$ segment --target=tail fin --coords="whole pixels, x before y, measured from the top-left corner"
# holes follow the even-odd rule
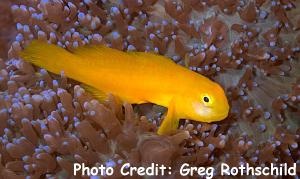
[[[68,68],[69,64],[72,60],[73,59],[74,61],[75,56],[71,53],[62,48],[58,47],[58,46],[37,40],[33,40],[20,54],[20,57],[24,60],[42,68],[44,68],[49,71],[53,73],[60,74],[62,70],[66,73],[68,72]]]

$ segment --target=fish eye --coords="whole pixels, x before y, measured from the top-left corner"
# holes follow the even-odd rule
[[[206,96],[203,97],[204,102],[208,103],[209,102],[209,98]]]

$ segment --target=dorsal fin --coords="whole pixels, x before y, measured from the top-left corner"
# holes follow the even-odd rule
[[[102,56],[105,57],[109,55],[110,56],[115,56],[126,55],[126,53],[122,51],[117,50],[112,48],[107,47],[104,45],[86,45],[79,47],[71,51],[73,54],[78,55],[82,57],[96,57],[98,58]]]
[[[73,54],[78,55],[82,57],[84,57],[88,59],[97,59],[95,58],[101,59],[101,57],[102,57],[106,58],[109,54],[110,59],[120,59],[120,57],[125,58],[129,58],[134,57],[134,59],[141,60],[157,60],[162,63],[168,63],[175,64],[172,60],[164,56],[151,52],[126,52],[111,48],[104,45],[86,45],[84,46],[79,47],[72,51]],[[111,58],[111,57],[115,57],[116,58]]]
[[[147,60],[158,60],[163,63],[168,63],[175,64],[175,62],[168,58],[164,56],[151,52],[128,52],[128,55],[134,56],[140,59]]]

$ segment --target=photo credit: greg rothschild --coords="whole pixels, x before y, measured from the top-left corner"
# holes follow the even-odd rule
[[[210,167],[194,167],[187,163],[183,163],[179,169],[179,174],[182,176],[195,176],[204,177],[210,179],[216,176],[279,176],[297,176],[297,165],[298,164],[294,163],[290,166],[287,165],[287,163],[276,164],[276,165],[272,163],[268,166],[257,166],[253,167],[248,162],[243,165],[232,167],[225,163],[221,163],[218,168]],[[73,176],[113,176],[115,172],[119,173],[123,176],[171,176],[173,171],[171,167],[166,166],[153,163],[149,166],[145,167],[139,166],[133,166],[129,163],[125,163],[118,167],[108,166],[102,165],[95,167],[88,167],[83,163],[74,163],[73,168]]]

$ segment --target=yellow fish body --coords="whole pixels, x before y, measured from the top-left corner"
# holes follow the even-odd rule
[[[53,73],[59,74],[63,71],[68,77],[78,81],[84,83],[86,89],[99,99],[103,99],[108,94],[112,94],[127,102],[140,104],[141,103],[151,102],[168,108],[167,114],[158,131],[158,134],[167,134],[173,132],[178,126],[179,118],[186,118],[199,121],[208,122],[218,121],[227,117],[229,109],[228,102],[223,90],[218,84],[205,77],[176,64],[171,60],[163,56],[145,52],[126,52],[120,51],[103,46],[90,46],[80,47],[73,52],[70,52],[64,49],[54,45],[39,41],[33,41],[22,51],[20,55],[24,60],[28,61]]]

